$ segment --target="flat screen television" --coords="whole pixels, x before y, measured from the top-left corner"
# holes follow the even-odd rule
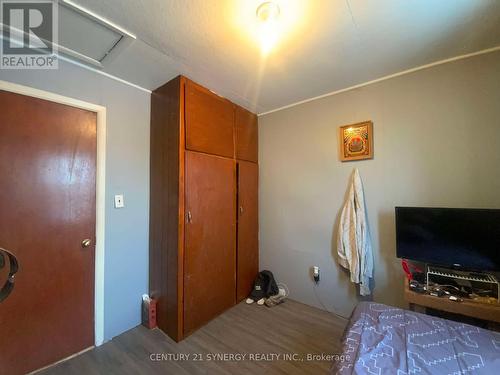
[[[417,207],[396,207],[396,235],[397,257],[446,267],[459,268],[474,271],[500,271],[500,209],[431,208]]]

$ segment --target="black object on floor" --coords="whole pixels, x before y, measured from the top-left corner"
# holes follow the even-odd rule
[[[255,301],[275,295],[279,293],[278,287],[274,277],[271,271],[266,270],[259,272],[254,282],[254,286],[250,295],[249,298]]]

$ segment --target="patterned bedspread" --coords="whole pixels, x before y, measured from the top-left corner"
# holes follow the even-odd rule
[[[375,374],[379,375],[392,374],[402,375],[411,374],[500,374],[500,333],[495,332],[464,324],[375,303],[362,302],[354,310],[343,338],[343,351],[348,360],[334,363],[332,374]]]

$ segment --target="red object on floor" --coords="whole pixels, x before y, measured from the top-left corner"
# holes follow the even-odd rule
[[[148,301],[144,301],[143,303],[142,320],[142,324],[146,327],[150,329],[156,328],[157,326],[156,313],[157,304],[157,300],[155,299],[149,299]]]
[[[149,317],[148,321],[149,325],[148,328],[152,329],[157,327],[156,312],[157,303],[156,299],[151,299],[151,301],[149,307]]]

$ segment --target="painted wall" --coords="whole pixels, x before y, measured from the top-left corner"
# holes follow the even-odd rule
[[[140,323],[141,294],[148,292],[149,184],[149,139],[150,97],[148,93],[73,65],[60,61],[60,68],[55,71],[26,70],[22,71],[0,70],[0,80],[8,81],[82,100],[107,107],[106,203],[105,268],[105,313],[104,320],[106,341]],[[113,206],[114,194],[124,193],[125,208],[116,210]]]
[[[374,301],[404,306],[402,287],[403,279],[400,263],[395,256],[395,206],[500,207],[500,52],[491,54],[442,65],[280,111],[259,118],[260,166],[260,234],[261,268],[273,270],[278,281],[286,283],[291,291],[291,297],[304,303],[348,315],[358,300],[355,287],[350,283],[348,274],[337,265],[335,248],[338,219],[353,168],[358,167],[363,180],[375,257],[375,280]],[[375,156],[374,160],[342,163],[338,159],[338,126],[372,119],[374,123]],[[315,295],[308,270],[313,264],[321,267],[321,281]]]

